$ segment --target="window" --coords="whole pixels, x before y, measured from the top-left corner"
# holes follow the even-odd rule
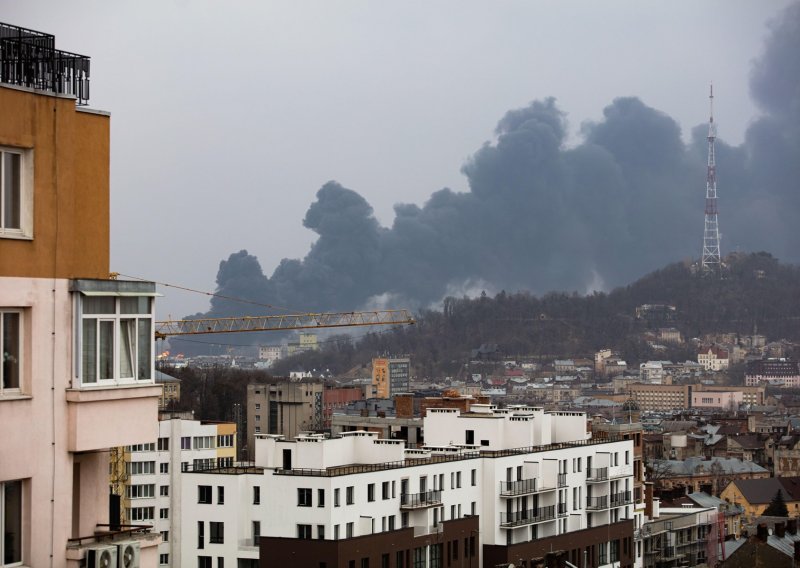
[[[169,486],[167,485],[164,485],[160,486],[160,496],[169,496]]]
[[[312,490],[309,488],[298,488],[297,492],[298,494],[298,506],[305,507],[312,507]]]
[[[253,489],[253,504],[255,505],[259,505],[260,503],[260,487],[258,486],[254,486]]]
[[[388,521],[388,530],[393,531],[391,530],[395,530],[395,515],[390,515]]]
[[[255,403],[255,410],[260,410],[261,406],[260,403]]]
[[[339,507],[340,505],[340,489],[335,487],[334,492],[334,507]]]
[[[199,485],[198,488],[198,504],[212,504],[212,486]]]
[[[375,485],[376,484],[372,483],[367,485],[367,492],[368,502],[372,502],[375,501]]]
[[[477,483],[477,470],[472,468],[471,473],[471,485],[476,487]]]
[[[346,489],[346,505],[350,505],[354,504],[354,486],[348,486]]]
[[[211,521],[209,524],[210,535],[209,542],[213,544],[224,544],[224,523]]]
[[[168,519],[169,517],[169,509],[167,508],[161,508],[159,514],[159,518],[162,519]]]
[[[23,514],[22,481],[17,480],[0,483],[0,565],[17,563],[22,561],[22,520]]]
[[[217,568],[224,568],[224,557],[217,557]]]
[[[261,429],[260,426],[256,426],[255,429],[255,433],[261,433]]]
[[[630,453],[629,451],[625,451],[625,465],[629,465],[630,463]]]
[[[338,540],[339,538],[340,529],[340,525],[336,524],[335,526],[334,524],[334,540]]]
[[[158,451],[168,451],[169,449],[169,438],[164,437],[160,437],[159,439],[158,437],[157,447]]]
[[[456,488],[461,488],[461,472],[459,471],[457,472],[456,473]]]
[[[297,538],[302,539],[312,539],[311,525],[307,524],[297,524]]]
[[[140,475],[155,474],[155,461],[138,461],[134,462],[128,462],[126,465],[127,473],[130,475]]]
[[[234,443],[234,434],[230,434],[226,435],[217,435],[217,447],[233,447]]]
[[[150,521],[154,519],[154,507],[134,507],[132,508],[127,508],[127,516],[128,520],[132,522],[137,521]]]
[[[253,534],[253,543],[254,545],[258,545],[260,540],[260,521],[254,521],[252,522]]]
[[[167,553],[163,553],[159,555],[159,564],[162,565],[168,565],[169,563],[169,554]]]
[[[0,310],[0,357],[0,394],[19,392],[20,383],[21,331],[20,325],[21,315],[19,311]]]
[[[218,504],[224,504],[225,499],[224,498],[224,486],[218,486],[217,489],[217,493],[218,497],[217,500]]]
[[[169,531],[161,531],[160,534],[161,534],[162,542],[166,543],[169,542]]]
[[[317,525],[317,538],[321,540],[325,540],[325,526],[323,525]]]
[[[390,498],[389,482],[387,480],[386,482],[382,482],[382,500],[386,500]]]
[[[134,445],[126,446],[126,450],[130,452],[144,452],[155,451],[155,444],[151,443],[146,444],[138,444]]]
[[[318,489],[317,493],[318,495],[318,501],[317,506],[320,507],[324,507],[325,505],[325,490],[323,489]]]
[[[354,535],[354,523],[352,522],[348,522],[346,526],[346,538],[352,538]]]
[[[208,556],[198,556],[198,568],[212,568],[212,557]],[[198,547],[201,548],[203,547]]]
[[[28,238],[32,237],[33,214],[32,209],[32,185],[28,180],[26,159],[30,152],[24,150],[0,147],[0,237],[9,237]]]
[[[89,385],[141,381],[152,381],[152,353],[153,349],[152,316],[152,302],[149,296],[82,296],[80,300],[81,314],[80,351],[82,384]]]
[[[191,448],[191,437],[185,436],[187,437],[181,437],[181,450],[190,450]]]
[[[159,465],[160,473],[163,474],[168,474],[169,472],[169,463],[162,463],[160,464]]]
[[[214,436],[198,436],[194,438],[194,449],[214,449]]]
[[[154,497],[154,484],[139,484],[135,485],[130,485],[126,487],[127,499],[150,498]]]

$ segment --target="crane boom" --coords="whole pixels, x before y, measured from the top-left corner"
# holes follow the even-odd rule
[[[169,336],[222,333],[268,331],[383,325],[411,325],[416,322],[408,310],[385,310],[327,313],[308,313],[284,315],[250,316],[202,319],[190,319],[156,322],[155,339],[163,339]]]

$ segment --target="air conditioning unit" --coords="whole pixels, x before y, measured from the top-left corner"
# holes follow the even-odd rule
[[[113,545],[96,545],[87,549],[86,564],[86,568],[117,568],[117,546]]]
[[[140,543],[137,541],[126,541],[118,543],[118,568],[139,568],[140,564]]]

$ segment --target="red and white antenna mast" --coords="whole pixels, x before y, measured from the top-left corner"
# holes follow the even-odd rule
[[[716,127],[713,117],[713,85],[710,85],[710,112],[708,136],[708,154],[707,177],[702,263],[702,271],[704,275],[720,275],[721,271],[720,236],[718,222],[717,193],[715,154]]]

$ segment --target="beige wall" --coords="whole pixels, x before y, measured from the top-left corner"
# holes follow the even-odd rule
[[[63,278],[107,278],[109,271],[109,116],[77,110],[73,99],[36,94],[0,85],[0,146],[32,150],[34,190],[33,203],[33,239],[0,238],[0,276],[58,277]]]

